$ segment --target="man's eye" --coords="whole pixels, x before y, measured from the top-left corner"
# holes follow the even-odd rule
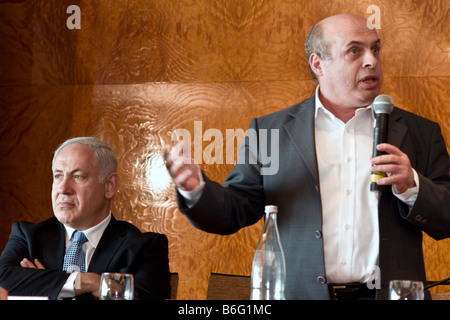
[[[74,180],[80,181],[84,181],[86,180],[86,176],[81,174],[77,174],[73,175]]]

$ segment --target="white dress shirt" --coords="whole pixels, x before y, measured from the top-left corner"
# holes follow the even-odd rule
[[[104,220],[97,225],[83,231],[82,231],[85,235],[88,240],[83,244],[82,248],[85,253],[86,262],[85,260],[86,270],[87,270],[95,250],[103,234],[111,219],[111,212]],[[77,279],[79,272],[72,272],[65,284],[62,288],[57,298],[60,299],[74,297],[75,295],[74,291]],[[75,230],[68,226],[64,225],[66,232],[66,251],[70,246],[73,240],[72,235]]]
[[[368,268],[377,264],[379,243],[378,220],[378,193],[369,191],[371,166],[370,158],[372,153],[374,120],[372,108],[368,107],[357,110],[354,117],[346,123],[337,118],[330,112],[324,108],[316,93],[315,136],[315,141],[318,165],[322,205],[323,225],[322,229],[324,244],[326,277],[329,283],[366,282]]]
[[[375,120],[372,105],[356,110],[355,116],[346,123],[337,118],[323,106],[319,98],[319,86],[316,90],[315,141],[318,165],[322,205],[324,250],[326,275],[328,283],[337,283],[366,282],[374,270],[374,266],[378,265],[379,243],[378,214],[378,199],[379,193],[370,191],[371,160],[373,144],[373,135]],[[397,197],[411,207],[416,199],[418,191],[418,178],[416,172],[414,172],[417,187],[412,188]]]

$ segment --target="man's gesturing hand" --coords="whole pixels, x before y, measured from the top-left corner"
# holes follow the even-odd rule
[[[199,168],[194,162],[186,145],[183,141],[179,141],[171,148],[166,148],[164,151],[164,157],[166,166],[177,188],[186,191],[192,191],[200,185]]]

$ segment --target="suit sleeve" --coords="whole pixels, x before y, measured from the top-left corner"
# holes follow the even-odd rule
[[[193,207],[188,208],[178,193],[178,202],[180,211],[185,214],[191,223],[196,227],[207,232],[225,235],[233,233],[244,227],[254,224],[261,218],[264,212],[264,208],[265,200],[262,177],[260,172],[261,168],[257,147],[258,143],[254,143],[255,139],[249,139],[248,132],[240,149],[238,162],[222,185],[209,179],[208,177],[204,176],[205,184],[201,197]],[[255,119],[251,122],[249,132],[255,133],[257,139],[257,123]]]
[[[429,144],[429,152],[419,155],[425,159],[424,164],[419,173],[419,193],[416,201],[412,209],[404,215],[405,218],[428,234],[436,240],[442,239],[450,237],[450,178],[449,174],[450,160],[446,149],[446,145],[441,133],[440,127],[436,124],[434,124]]]
[[[9,240],[0,258],[0,285],[9,291],[9,295],[47,296],[51,299],[56,299],[62,287],[68,278],[69,274],[64,271],[56,270],[43,270],[28,268],[24,268],[20,267],[20,261],[27,257],[31,261],[38,257],[33,256],[30,242],[32,237],[27,232],[27,227],[29,224],[22,222],[17,222],[13,224]]]
[[[134,274],[134,299],[139,300],[162,300],[170,298],[170,276],[168,254],[168,240],[166,236],[162,234],[152,233],[147,233],[143,235],[147,238],[143,242],[141,238],[137,244],[142,249],[136,254],[136,258],[133,263],[125,269],[119,272],[128,272]]]

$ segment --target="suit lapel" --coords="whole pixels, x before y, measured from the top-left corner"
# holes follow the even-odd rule
[[[63,225],[55,218],[54,224],[47,232],[43,232],[40,238],[40,242],[42,250],[42,257],[37,257],[44,265],[48,269],[58,270],[62,270],[63,263],[65,251],[65,230]]]
[[[401,117],[394,109],[394,110],[389,119],[388,136],[388,143],[389,143],[400,148],[401,146],[407,131],[407,127],[403,124],[398,121]]]
[[[291,141],[294,145],[299,155],[303,160],[311,172],[317,183],[318,183],[318,170],[314,138],[314,132],[315,94],[312,97],[299,104],[298,107],[293,109],[289,114],[291,115],[292,119],[285,124],[284,127]]]
[[[88,268],[88,272],[92,272],[100,274],[103,272],[107,271],[113,258],[123,243],[126,238],[125,232],[121,229],[119,224],[113,216],[110,222],[105,230],[95,251],[92,258]]]
[[[388,135],[387,142],[401,149],[402,144],[407,132],[408,128],[403,123],[399,122],[401,115],[394,110],[389,118],[388,127]],[[393,196],[390,185],[389,188],[385,187],[382,190],[379,205],[385,199],[385,195]],[[379,215],[379,219],[382,219],[381,215]],[[390,192],[386,192],[387,189]]]

